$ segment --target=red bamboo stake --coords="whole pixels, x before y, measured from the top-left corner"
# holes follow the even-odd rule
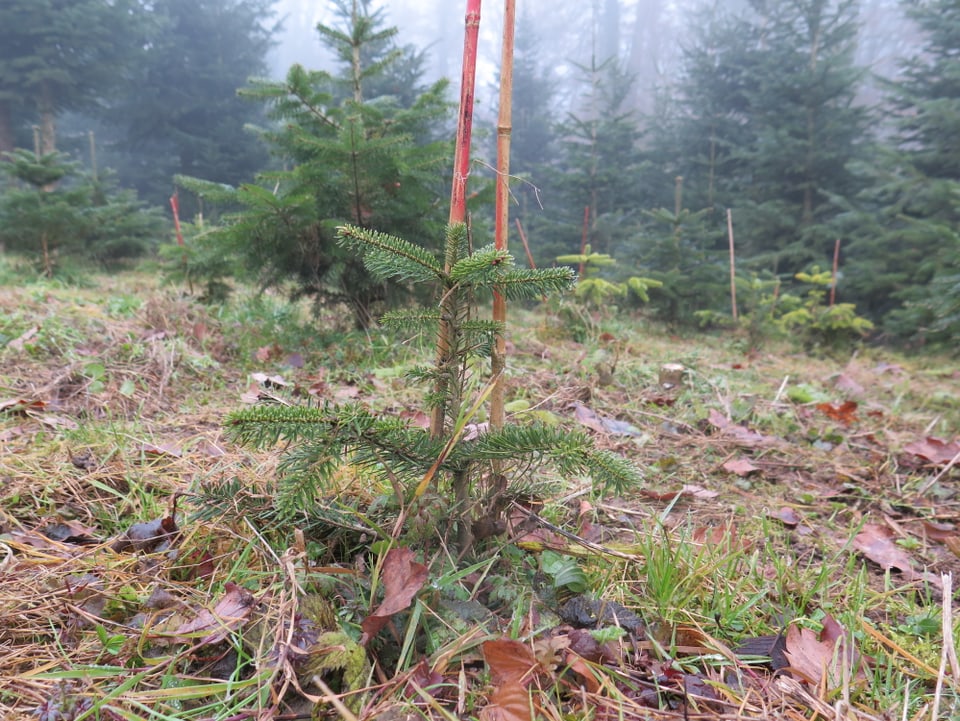
[[[829,306],[832,307],[835,305],[838,276],[838,266],[841,240],[838,238],[835,242],[832,270],[832,279],[830,295]]]
[[[515,0],[504,0],[504,18],[501,61],[497,145],[497,178],[495,198],[495,248],[506,251],[508,242],[510,146],[512,127],[512,89],[515,22]],[[503,428],[505,419],[503,374],[506,364],[506,339],[502,333],[497,335],[491,357],[491,371],[495,380],[490,399],[490,422],[493,429]],[[506,298],[500,293],[495,291],[493,299],[493,321],[506,324]]]
[[[460,103],[455,149],[449,220],[450,224],[466,222],[466,189],[469,168],[478,41],[480,20],[481,0],[467,0]],[[442,300],[437,339],[437,366],[442,369],[449,362],[451,345],[449,324],[445,317],[450,315],[450,308]],[[430,433],[432,438],[440,438],[444,433],[445,410],[442,404],[437,404],[431,411]],[[438,397],[444,397],[445,381],[438,381],[436,390]],[[445,271],[450,272],[450,260],[448,256],[445,263]]]
[[[454,158],[454,172],[449,220],[451,224],[466,221],[466,188],[469,168],[475,86],[476,68],[481,5],[481,0],[467,0],[464,47],[459,115]]]

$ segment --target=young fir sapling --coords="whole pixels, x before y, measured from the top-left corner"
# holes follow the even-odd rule
[[[339,244],[359,256],[372,277],[435,287],[437,307],[389,312],[381,321],[389,327],[436,332],[437,344],[434,364],[414,370],[410,378],[431,384],[426,400],[432,414],[429,431],[357,404],[336,405],[328,402],[319,407],[257,406],[230,415],[228,425],[236,440],[265,447],[284,439],[290,447],[280,468],[279,507],[288,514],[308,512],[321,489],[346,462],[391,481],[401,509],[422,502],[430,489],[450,512],[437,514],[454,525],[461,554],[472,548],[475,527],[496,528],[506,500],[508,482],[548,462],[562,475],[587,474],[605,487],[620,491],[639,480],[639,471],[619,455],[596,449],[583,433],[540,425],[493,424],[486,432],[464,434],[468,422],[490,396],[503,374],[501,357],[484,389],[471,399],[478,358],[489,362],[506,332],[504,314],[490,321],[476,317],[479,299],[494,296],[506,301],[536,299],[572,288],[576,278],[571,268],[519,269],[502,243],[472,251],[466,221],[465,206],[480,0],[469,0],[466,21],[463,81],[455,155],[450,217],[442,259],[409,240],[354,225],[342,225],[336,230]],[[494,479],[485,498],[479,498],[480,478]],[[396,523],[394,536],[404,525]]]

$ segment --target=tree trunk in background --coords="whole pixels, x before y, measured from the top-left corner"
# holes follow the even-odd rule
[[[0,157],[3,153],[13,151],[15,147],[15,141],[12,123],[12,114],[9,107],[6,103],[0,102]]]
[[[629,105],[642,115],[652,114],[654,109],[654,89],[660,77],[659,66],[661,59],[661,45],[663,30],[664,0],[639,0],[634,23],[628,58],[628,70],[636,77],[631,90],[632,100]]]
[[[594,52],[598,66],[608,60],[618,58],[620,53],[620,35],[621,17],[619,0],[605,0],[603,10],[598,19],[597,43]]]
[[[40,138],[39,149],[42,156],[56,151],[56,142],[55,113],[52,93],[49,87],[45,85],[41,89],[40,96],[38,102],[38,110],[40,117]]]

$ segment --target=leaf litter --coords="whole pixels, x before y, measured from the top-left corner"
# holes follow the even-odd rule
[[[7,689],[0,697],[3,718],[76,718],[97,706],[103,718],[120,718],[174,695],[163,687],[172,672],[196,687],[195,698],[219,698],[215,678],[235,678],[238,719],[250,708],[262,719],[329,705],[331,684],[360,718],[390,718],[405,704],[430,718],[463,711],[462,683],[476,696],[476,714],[485,719],[527,719],[560,713],[629,719],[813,718],[833,711],[832,699],[866,683],[870,667],[861,636],[812,603],[807,609],[818,621],[785,622],[756,658],[739,647],[752,631],[653,618],[654,632],[618,634],[617,612],[593,627],[578,628],[555,616],[562,604],[536,591],[526,610],[495,602],[486,581],[456,585],[469,601],[457,607],[462,614],[485,612],[465,630],[452,628],[433,651],[415,651],[407,672],[390,665],[411,619],[440,613],[434,549],[395,547],[382,558],[380,596],[361,601],[356,591],[373,580],[362,560],[317,567],[300,547],[281,554],[241,519],[218,517],[197,521],[191,497],[201,484],[231,476],[242,480],[242,494],[268,502],[272,458],[239,453],[219,440],[219,415],[239,402],[246,378],[255,378],[256,392],[284,400],[299,387],[318,395],[356,399],[359,388],[319,373],[312,357],[270,342],[247,358],[264,366],[262,380],[231,361],[218,323],[189,306],[157,296],[132,320],[101,325],[85,344],[108,378],[102,389],[92,387],[79,364],[32,347],[50,326],[40,319],[2,352],[18,362],[0,381],[0,461],[3,481],[0,562],[0,670]],[[757,537],[750,518],[772,517],[789,537],[795,552],[814,542],[843,555],[847,527],[850,550],[866,559],[880,590],[887,572],[914,590],[936,588],[939,572],[960,570],[955,546],[956,497],[913,494],[924,464],[943,469],[956,455],[955,443],[928,433],[929,416],[892,413],[880,391],[912,378],[905,362],[846,367],[839,376],[824,365],[821,383],[856,399],[808,407],[773,400],[783,372],[774,357],[732,364],[744,378],[756,373],[770,378],[768,399],[718,395],[703,387],[697,412],[682,393],[667,404],[655,403],[656,385],[643,382],[649,352],[624,341],[619,384],[598,388],[574,374],[543,371],[545,353],[516,359],[525,394],[540,400],[538,410],[577,422],[596,435],[598,444],[629,455],[652,472],[649,487],[625,498],[566,502],[564,492],[537,501],[554,505],[586,543],[580,545],[524,516],[525,533],[547,546],[597,574],[599,547],[614,552],[615,563],[640,564],[650,551],[643,534],[660,533],[665,544],[690,544],[703,559],[750,554],[775,540]],[[618,582],[601,572],[582,599],[604,607],[651,611],[643,581]],[[114,448],[95,438],[86,450],[68,435],[110,417],[146,422],[150,433],[133,432]],[[194,396],[210,348],[219,400],[190,418],[174,411]],[[861,705],[845,709],[843,718],[870,721],[888,710]],[[180,495],[183,512],[158,512],[146,499]],[[415,423],[422,422],[414,396],[391,399]],[[868,636],[897,647],[886,626],[873,619]],[[367,644],[359,655],[339,629],[345,625]],[[132,362],[122,344],[139,337],[144,353]],[[563,362],[564,343],[551,341],[549,357]],[[318,578],[334,609],[314,599]],[[54,312],[70,313],[71,300],[53,299]],[[718,575],[702,581],[720,586],[737,578]],[[109,532],[103,526],[105,508],[117,513]],[[133,394],[120,393],[125,380],[139,379]],[[131,673],[139,682],[115,692]],[[31,499],[42,492],[52,499],[45,505]],[[949,470],[938,489],[956,480]],[[190,718],[214,718],[194,710]]]

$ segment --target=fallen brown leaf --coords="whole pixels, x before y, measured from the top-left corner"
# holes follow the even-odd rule
[[[722,436],[731,439],[738,445],[749,448],[773,445],[777,443],[777,439],[766,436],[743,425],[735,423],[716,410],[711,408],[708,415],[708,422],[720,431]]]
[[[817,410],[826,415],[830,418],[846,426],[849,425],[857,420],[856,412],[859,406],[855,401],[846,401],[838,405],[830,403],[821,403],[816,406]]]
[[[212,611],[204,609],[193,619],[184,623],[173,634],[182,642],[191,643],[201,636],[200,645],[207,645],[218,642],[245,623],[249,617],[256,602],[252,594],[229,580],[224,586],[225,593]]]
[[[752,463],[749,459],[743,458],[729,460],[722,464],[722,468],[727,471],[743,477],[745,477],[760,470],[759,468]]]
[[[823,629],[818,633],[810,629],[791,625],[787,630],[784,654],[789,664],[789,669],[793,675],[810,684],[816,686],[825,681],[829,691],[838,688],[844,683],[844,679],[852,679],[863,674],[860,664],[860,657],[855,647],[853,636],[839,623],[828,614],[823,618]]]
[[[783,507],[767,515],[772,518],[778,520],[786,526],[792,528],[800,524],[802,520],[802,518],[795,509],[788,507]]]
[[[923,440],[907,444],[903,449],[907,452],[925,459],[935,466],[945,465],[960,453],[960,443],[956,440],[950,442],[934,437],[928,437]]]
[[[394,548],[387,552],[382,571],[382,581],[384,588],[384,599],[375,611],[361,622],[362,633],[359,643],[365,645],[387,624],[392,616],[409,607],[414,597],[427,580],[428,570],[426,566],[415,561],[415,553],[408,548]]]

